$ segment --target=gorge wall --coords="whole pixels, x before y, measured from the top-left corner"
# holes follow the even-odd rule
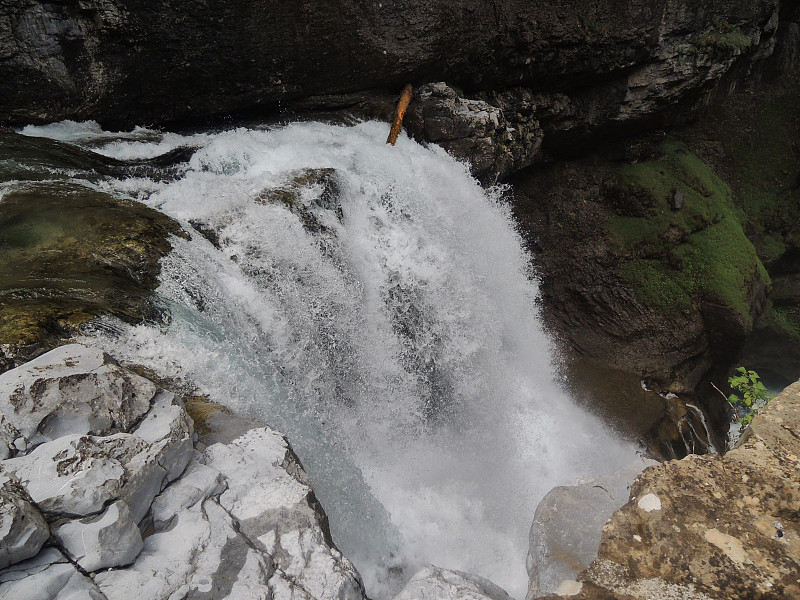
[[[6,125],[73,119],[94,119],[106,124],[156,124],[265,107],[274,110],[296,100],[313,98],[307,106],[354,105],[372,90],[398,90],[403,83],[447,80],[469,92],[521,88],[535,95],[519,92],[510,100],[524,113],[535,109],[550,124],[543,129],[561,133],[552,140],[556,146],[571,146],[592,132],[600,132],[621,123],[663,120],[677,105],[697,102],[736,62],[747,71],[751,62],[772,54],[779,23],[780,0],[721,0],[700,4],[683,0],[605,2],[500,0],[487,3],[474,0],[370,2],[336,0],[321,2],[279,0],[270,4],[101,0],[50,2],[3,0],[0,4],[0,113]]]

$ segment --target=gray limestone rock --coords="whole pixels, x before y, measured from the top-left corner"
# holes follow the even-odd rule
[[[31,503],[28,495],[18,481],[4,476],[0,476],[0,569],[35,556],[49,538],[49,527],[43,516]]]
[[[59,551],[53,548],[47,548],[34,558],[17,564],[11,568],[0,572],[0,600],[107,600],[90,579],[81,574]]]
[[[68,516],[83,516],[96,513],[102,510],[105,504],[119,496],[120,480],[124,473],[122,465],[107,452],[91,436],[69,435],[39,446],[27,456],[6,460],[0,463],[0,473],[13,474],[20,480],[33,500],[47,517]]]
[[[120,433],[104,437],[69,435],[41,445],[28,455],[0,462],[0,473],[16,474],[42,511],[49,516],[83,517],[100,512],[108,502],[118,499],[124,500],[130,508],[132,520],[138,523],[147,512],[153,499],[166,484],[181,473],[192,456],[192,426],[183,408],[176,403],[173,394],[162,393],[157,399],[154,407],[134,434]]]
[[[131,519],[131,515],[126,503],[119,501],[113,503],[99,516],[68,521],[55,527],[52,534],[68,556],[87,572],[130,564],[136,558],[143,546],[141,535],[137,525]]]
[[[501,588],[490,581],[476,575],[450,570],[443,569],[430,565],[415,574],[393,600],[511,600],[510,596]]]
[[[566,589],[563,584],[575,581],[579,572],[586,568],[597,558],[603,527],[615,510],[628,501],[631,484],[641,471],[658,462],[642,458],[619,470],[574,486],[561,486],[553,488],[540,502],[536,510],[530,532],[527,565],[530,582],[528,600]]]
[[[181,402],[171,393],[147,388],[148,406],[134,419],[118,419],[128,431],[116,431],[111,419],[103,420],[104,435],[69,433],[49,441],[27,434],[37,445],[29,453],[0,461],[0,476],[30,496],[31,501],[4,503],[9,513],[37,505],[43,514],[31,532],[20,532],[13,514],[5,527],[9,549],[20,545],[22,552],[9,552],[8,562],[24,561],[0,571],[0,599],[55,598],[108,599],[194,597],[240,600],[274,598],[364,600],[363,585],[354,567],[332,544],[326,521],[301,466],[283,436],[265,427],[247,430],[255,424],[229,416],[234,425],[221,428],[231,435],[199,452],[193,446],[193,426]],[[84,431],[96,413],[81,405],[81,398],[90,402],[100,396],[80,373],[44,386],[52,422],[71,424],[51,431]],[[100,353],[90,362],[78,347],[54,355],[37,363],[42,373],[62,372],[65,364],[79,372],[77,362],[90,371],[111,363]],[[33,407],[15,422],[27,432],[41,403],[22,386]],[[55,549],[47,549],[31,560],[51,533],[56,543],[91,579],[85,577]],[[104,388],[112,387],[128,375],[114,364]],[[9,380],[20,381],[19,373],[10,370]],[[75,418],[60,419],[62,407]],[[83,388],[72,385],[80,378]]]
[[[285,438],[271,429],[265,427],[251,430],[228,444],[215,444],[205,450],[206,465],[221,471],[228,488],[220,495],[220,504],[239,524],[239,529],[256,547],[271,557],[276,569],[268,584],[276,595],[286,594],[314,598],[336,598],[342,600],[360,600],[364,593],[360,577],[351,562],[330,543],[328,532],[312,502],[313,492],[301,467],[293,460],[294,456]]]
[[[142,551],[136,561],[128,568],[100,572],[94,580],[109,600],[128,600],[132,598],[163,599],[177,597],[236,598],[231,592],[242,577],[248,576],[250,584],[260,588],[262,598],[269,597],[265,582],[272,570],[268,558],[253,550],[247,540],[238,532],[229,514],[213,501],[206,499],[180,512],[167,530],[147,537]]]
[[[190,462],[183,475],[154,500],[152,506],[152,516],[154,525],[157,530],[163,530],[179,512],[192,506],[199,502],[224,491],[226,487],[225,480],[217,470],[200,463],[195,459]]]
[[[60,347],[0,376],[0,452],[6,456],[23,454],[40,444],[70,434],[85,434],[102,435],[119,431],[126,431],[145,414],[156,391],[155,384],[119,366],[102,351],[75,344]]]

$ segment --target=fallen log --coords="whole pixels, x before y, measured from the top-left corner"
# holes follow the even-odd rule
[[[397,107],[394,118],[387,141],[389,143],[394,146],[401,131],[402,127],[402,122],[409,104],[412,98],[413,90],[413,86],[409,83],[404,86]]]

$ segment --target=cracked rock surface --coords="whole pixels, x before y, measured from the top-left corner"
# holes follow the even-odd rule
[[[0,377],[0,419],[5,460],[0,461],[0,600],[28,598],[110,600],[177,598],[335,598],[341,600],[364,600],[363,586],[354,566],[333,546],[325,518],[299,462],[281,433],[231,416],[223,438],[209,434],[196,450],[193,423],[178,397],[120,366],[102,352],[75,344],[59,348]]]

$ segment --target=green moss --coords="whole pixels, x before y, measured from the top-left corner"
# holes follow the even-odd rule
[[[730,188],[680,142],[671,140],[664,143],[664,157],[659,160],[623,166],[617,172],[617,185],[652,198],[653,206],[648,217],[613,216],[608,219],[608,228],[618,252],[625,257],[620,268],[621,275],[632,284],[641,303],[662,311],[682,310],[690,307],[694,299],[703,296],[731,307],[750,322],[749,290],[754,279],[770,280],[753,247],[745,235],[735,209]],[[670,203],[677,189],[684,193],[684,206],[679,210],[671,210]]]
[[[800,315],[792,312],[785,308],[773,308],[767,314],[768,318],[781,329],[787,333],[791,337],[800,343]]]
[[[719,20],[715,20],[710,27],[706,30],[697,43],[697,50],[707,52],[727,54],[739,54],[747,50],[752,46],[752,42],[739,28],[724,21]]]
[[[781,257],[788,250],[786,243],[781,237],[777,237],[771,234],[765,233],[760,238],[757,248],[759,256],[766,262],[771,262]],[[743,220],[747,219],[745,216]]]
[[[739,127],[718,127],[714,134],[730,154],[730,182],[736,193],[735,201],[740,210],[745,229],[763,260],[770,262],[784,253],[787,245],[800,246],[800,232],[796,225],[800,220],[800,188],[797,184],[799,176],[795,142],[800,124],[800,95],[788,92],[772,96],[762,102],[754,102],[752,108],[751,125]]]

